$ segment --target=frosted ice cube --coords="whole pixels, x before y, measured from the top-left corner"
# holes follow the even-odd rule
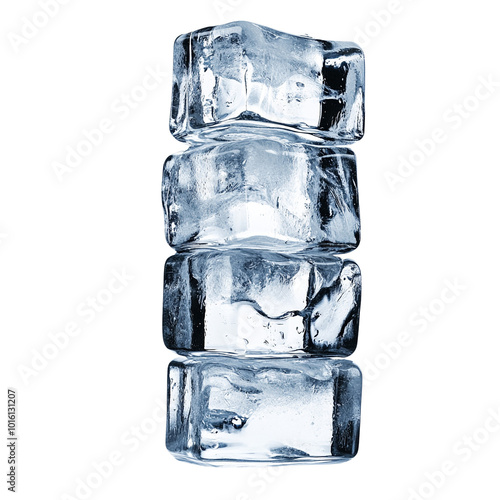
[[[342,141],[355,141],[362,137],[364,129],[364,54],[355,43],[317,40],[308,37],[291,35],[249,22],[232,22],[227,24],[198,30],[178,37],[174,45],[174,74],[170,128],[173,135],[180,140],[198,140],[205,134],[224,139],[219,129],[226,128],[230,137],[250,123],[253,127],[276,126]]]
[[[262,251],[234,249],[221,251],[201,250],[176,254],[168,259],[165,266],[163,332],[166,347],[179,351],[209,351],[251,353],[321,352],[341,356],[348,356],[354,351],[357,341],[361,293],[361,277],[359,268],[353,261],[341,259],[329,254],[320,255],[308,254],[286,255]]]
[[[190,148],[186,151],[169,157],[164,165],[163,197],[167,242],[178,250],[200,246],[230,245],[251,248],[272,248],[278,251],[298,250],[319,245],[327,247],[338,253],[352,250],[358,245],[360,226],[356,177],[356,160],[353,152],[346,148],[337,148],[325,143],[300,142],[297,138],[285,135],[279,139],[275,138],[246,139],[238,141],[211,143]]]
[[[179,459],[210,465],[241,464],[254,462],[276,464],[299,462],[323,462],[348,460],[357,454],[359,434],[361,391],[361,373],[355,365],[348,361],[322,357],[290,358],[241,358],[208,355],[174,360],[169,367],[167,426],[167,448]]]

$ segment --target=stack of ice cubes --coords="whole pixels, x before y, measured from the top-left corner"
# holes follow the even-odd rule
[[[170,363],[168,379],[167,447],[177,458],[207,465],[264,463],[271,464],[344,461],[353,457],[358,449],[362,374],[354,364],[341,358],[351,355],[357,344],[361,294],[361,274],[356,262],[336,256],[358,247],[360,228],[355,154],[345,146],[361,138],[364,130],[364,55],[355,43],[331,42],[290,35],[248,22],[234,22],[181,35],[174,44],[174,77],[170,129],[175,138],[189,143],[187,151],[169,156],[164,165],[162,193],[167,241],[178,253],[166,260],[164,278],[163,333],[166,346],[184,356]]]

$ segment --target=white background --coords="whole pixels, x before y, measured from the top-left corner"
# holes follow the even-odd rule
[[[500,421],[499,366],[498,127],[500,88],[498,8],[491,0],[459,2],[453,0],[305,1],[236,0],[175,2],[168,0],[67,0],[47,19],[36,0],[3,0],[1,10],[1,77],[0,286],[3,385],[19,390],[19,456],[18,499],[116,498],[180,498],[230,500],[293,498],[381,499],[497,499],[500,495],[498,468],[500,457]],[[362,222],[362,245],[352,256],[360,265],[364,280],[360,343],[352,358],[365,372],[360,453],[346,464],[265,469],[204,468],[176,462],[165,449],[163,408],[168,361],[174,356],[164,348],[161,336],[162,277],[164,260],[172,253],[165,242],[160,197],[161,169],[165,156],[182,148],[168,133],[172,45],[177,34],[241,18],[288,32],[335,40],[358,40],[365,50],[367,63],[366,137],[352,148],[357,152]],[[75,148],[104,119],[109,131],[78,165],[58,178],[53,164],[65,161],[68,147]],[[129,276],[125,287],[111,296],[105,290],[115,271]],[[73,322],[80,330],[54,352],[54,338]],[[149,69],[159,71],[157,89],[137,90]],[[112,300],[93,316],[88,311],[87,300],[95,296]],[[111,459],[116,463],[98,476],[95,465]],[[141,100],[123,105],[130,93]],[[0,459],[6,465],[6,447]]]

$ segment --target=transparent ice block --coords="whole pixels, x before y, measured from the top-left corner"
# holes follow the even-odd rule
[[[179,459],[209,465],[236,464],[287,464],[297,462],[321,462],[344,461],[354,457],[358,449],[361,391],[361,374],[358,368],[349,361],[315,357],[301,358],[243,358],[205,355],[174,360],[169,367],[167,430],[167,448]]]
[[[299,141],[297,137],[285,135],[279,140],[272,138],[260,138],[218,143],[211,142],[190,148],[184,152],[172,155],[165,161],[163,181],[163,198],[167,242],[177,250],[204,246],[216,247],[220,245],[288,251],[323,246],[337,253],[353,250],[359,243],[360,226],[355,154],[347,148],[334,147],[328,143],[316,144]]]
[[[182,35],[176,41],[174,47],[174,73],[170,127],[173,135],[180,140],[202,140],[207,136],[222,140],[239,135],[248,125],[256,135],[260,127],[282,128],[314,134],[320,137],[348,142],[361,139],[364,129],[364,56],[360,47],[351,42],[334,42],[287,34],[249,22],[233,22],[223,25],[206,28]]]
[[[230,353],[288,353],[298,351],[344,356],[350,355],[356,348],[361,296],[361,276],[359,268],[353,261],[341,259],[328,253],[322,255],[302,254],[288,255],[256,250],[229,249],[221,251],[201,250],[177,254],[169,258],[165,264],[163,330],[165,343],[168,348],[178,351],[216,351]]]

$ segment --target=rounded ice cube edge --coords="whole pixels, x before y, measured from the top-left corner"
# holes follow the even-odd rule
[[[245,21],[238,21],[198,30],[179,36],[174,43],[174,66],[170,128],[172,135],[180,141],[203,141],[206,137],[224,141],[227,135],[236,137],[245,132],[245,126],[249,125],[256,130],[267,127],[280,128],[347,143],[359,140],[364,135],[364,55],[362,49],[354,42],[335,42],[288,34]]]
[[[166,446],[176,459],[211,466],[286,465],[308,463],[334,463],[352,459],[358,452],[359,441],[362,376],[358,367],[349,361],[326,357],[288,358],[251,358],[219,355],[182,358],[177,358],[170,363],[168,371],[168,405]]]

